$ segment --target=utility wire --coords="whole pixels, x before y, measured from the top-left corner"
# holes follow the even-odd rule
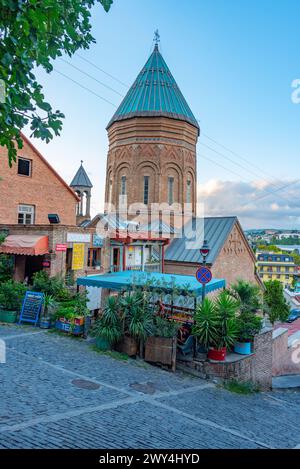
[[[121,81],[117,78],[112,75],[99,67],[95,64],[89,60],[77,53],[74,54],[82,60],[94,67],[96,69],[108,76],[123,86],[127,88],[130,86]]]
[[[54,69],[55,72],[63,76],[87,91],[104,101],[108,103],[117,108],[117,105],[108,100],[102,96],[96,93],[89,88],[85,86],[68,76],[56,69]],[[205,155],[201,154],[201,155],[198,154],[196,155],[202,157],[216,165],[233,174],[243,179],[244,179],[244,176],[226,167],[221,164],[216,162]],[[264,189],[265,195],[261,196],[257,199],[253,199],[252,202],[261,198],[266,197],[273,194],[281,191],[294,184],[299,181],[295,181],[284,186],[278,188],[272,191],[268,191]],[[233,160],[219,152],[213,149],[207,145],[202,143],[205,146],[226,159],[233,162]],[[233,163],[248,171],[247,172],[255,174],[236,162]],[[97,79],[89,75],[89,76],[97,81]],[[78,70],[85,74],[86,73],[79,69]],[[273,183],[272,186],[276,187]],[[269,183],[269,181],[264,181]],[[78,68],[74,66],[74,68]],[[116,92],[119,94],[121,93]],[[247,181],[250,182],[250,180]]]

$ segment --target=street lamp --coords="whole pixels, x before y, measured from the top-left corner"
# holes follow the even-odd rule
[[[202,257],[202,265],[205,266],[206,264],[206,259],[210,252],[210,248],[206,239],[205,241],[204,239],[202,247],[200,249],[200,253]],[[205,298],[205,284],[202,284],[202,304]]]

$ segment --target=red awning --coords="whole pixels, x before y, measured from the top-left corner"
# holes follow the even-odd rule
[[[4,253],[22,255],[29,255],[34,256],[48,254],[48,236],[32,235],[8,235],[5,240],[0,246],[0,253]]]

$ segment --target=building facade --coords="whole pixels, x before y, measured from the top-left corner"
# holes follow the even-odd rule
[[[68,225],[76,225],[76,207],[78,202],[78,198],[74,192],[41,154],[26,137],[22,134],[23,144],[23,148],[18,151],[18,155],[16,163],[10,168],[8,164],[7,150],[0,146],[0,157],[1,161],[0,170],[0,189],[1,193],[0,204],[0,224],[21,224],[25,225],[42,224],[49,224],[48,215],[54,213],[58,215],[61,224]]]
[[[259,252],[256,254],[257,262],[257,271],[262,281],[279,280],[284,286],[288,286],[292,284],[294,277],[297,272],[297,269],[293,257],[287,254],[283,254],[264,252]]]
[[[135,205],[125,218],[131,218],[137,214],[149,212],[151,204],[165,205],[166,211],[170,207],[179,204],[178,212],[183,212],[184,204],[188,204],[189,211],[195,214],[196,210],[196,145],[200,130],[198,123],[176,83],[156,44],[154,50],[132,86],[107,126],[109,145],[107,164],[107,170],[105,202],[117,207],[125,202],[130,206]]]

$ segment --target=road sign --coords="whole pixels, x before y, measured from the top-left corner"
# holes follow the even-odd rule
[[[67,250],[67,244],[56,244],[56,251],[66,252]]]
[[[203,285],[209,283],[212,279],[212,274],[211,270],[207,267],[202,266],[196,270],[196,278],[200,284],[201,283]]]

